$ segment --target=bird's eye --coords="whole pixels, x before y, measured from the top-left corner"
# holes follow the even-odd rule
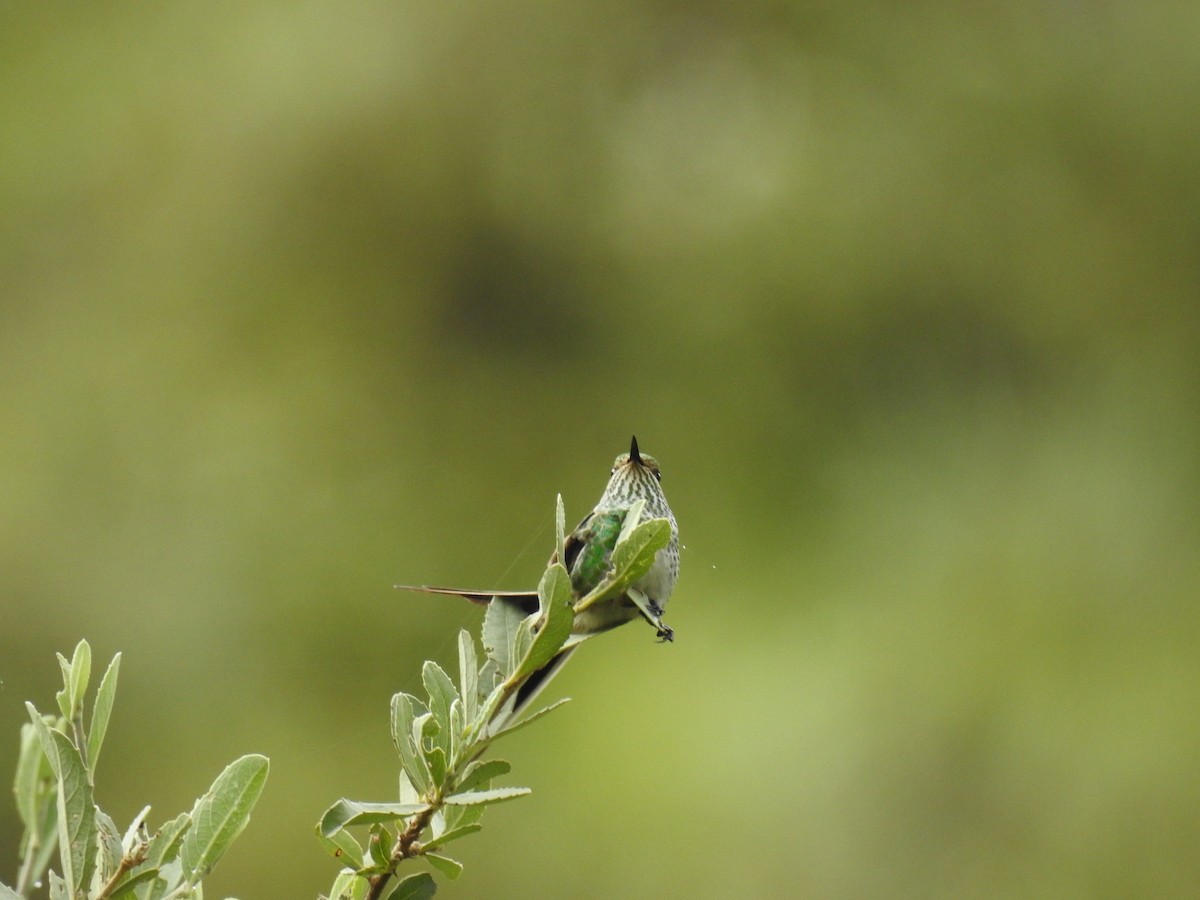
[[[655,469],[653,471],[655,476],[658,481],[662,481],[662,475],[661,470]]]

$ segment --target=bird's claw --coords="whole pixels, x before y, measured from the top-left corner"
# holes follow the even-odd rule
[[[674,630],[660,621],[658,624],[657,637],[659,638],[658,643],[668,643],[673,642],[674,636]]]

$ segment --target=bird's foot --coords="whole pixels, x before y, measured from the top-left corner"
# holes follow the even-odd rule
[[[674,630],[660,621],[657,624],[657,637],[659,638],[658,643],[668,643],[673,642],[674,636]]]

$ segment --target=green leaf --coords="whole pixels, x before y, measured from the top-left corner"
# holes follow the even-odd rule
[[[563,565],[556,563],[545,570],[538,589],[542,609],[541,628],[534,637],[529,651],[522,659],[512,676],[513,681],[527,677],[540,669],[552,660],[570,635],[574,619],[571,603],[573,599],[569,575]]]
[[[99,836],[99,856],[101,877],[102,881],[107,881],[115,871],[123,855],[119,831],[110,816],[97,808],[95,815],[97,828]]]
[[[159,871],[156,867],[148,869],[138,869],[136,873],[121,881],[111,894],[107,895],[110,900],[129,895],[139,887],[155,880],[159,876]]]
[[[65,880],[59,876],[55,871],[48,872],[49,888],[49,896],[50,900],[70,900],[70,891]]]
[[[627,510],[615,543],[620,544],[626,541],[639,523],[646,503],[645,498],[641,498],[634,501]]]
[[[437,887],[431,875],[426,871],[408,876],[399,882],[396,887],[388,897],[388,900],[428,900],[435,895]]]
[[[69,721],[72,717],[71,690],[72,678],[72,672],[71,663],[60,653],[56,653],[56,657],[59,663],[63,679],[63,688],[56,693],[56,700],[63,717]]]
[[[328,900],[364,900],[370,886],[368,879],[359,875],[355,872],[344,868],[336,877],[330,892]]]
[[[47,730],[56,746],[59,787],[58,804],[60,859],[62,863],[64,880],[73,894],[84,891],[89,883],[95,864],[94,848],[97,835],[96,810],[86,768],[78,751],[66,736],[57,731]]]
[[[641,523],[623,540],[619,540],[613,552],[612,561],[615,579],[627,579],[626,585],[634,583],[648,571],[653,564],[656,554],[669,543],[671,535],[670,521],[664,518],[657,518]]]
[[[55,776],[43,749],[35,726],[30,722],[21,725],[19,757],[14,782],[14,793],[19,816],[25,828],[32,832],[37,832],[45,799],[54,789]]]
[[[479,687],[479,702],[483,702],[501,684],[503,679],[495,660],[488,658],[479,669],[478,681]],[[475,721],[478,717],[479,711],[477,706],[476,717]]]
[[[390,866],[390,850],[393,844],[393,838],[391,833],[384,824],[378,822],[370,826],[368,846],[368,854],[373,865],[372,867],[380,871],[386,871]]]
[[[479,697],[479,668],[474,640],[469,632],[464,629],[460,631],[458,649],[460,682],[465,722],[473,722],[477,714]]]
[[[465,836],[478,832],[482,829],[482,825],[477,823],[469,823],[449,830],[437,835],[424,846],[431,848],[440,848],[446,844]]]
[[[571,701],[569,697],[564,697],[557,701],[548,705],[529,715],[523,717],[516,722],[495,732],[492,736],[493,740],[520,729],[541,718],[553,710]]]
[[[654,562],[657,552],[669,543],[671,534],[669,521],[664,518],[656,518],[644,522],[637,526],[627,539],[617,544],[612,554],[610,572],[597,587],[575,605],[575,614],[580,613],[593,605],[621,595],[648,572]]]
[[[331,856],[353,869],[360,869],[363,865],[363,848],[351,833],[340,827],[329,835],[323,834],[319,823],[317,829],[318,840]]]
[[[452,725],[450,715],[450,708],[453,702],[459,698],[458,691],[448,674],[432,660],[425,662],[422,671],[422,680],[430,699],[429,708],[439,727],[439,734],[435,740],[436,744],[449,754],[452,741]],[[440,779],[435,778],[435,782],[440,783]]]
[[[417,725],[417,709],[424,709],[423,705],[412,696],[401,692],[393,696],[391,707],[391,726],[393,742],[399,753],[402,765],[414,787],[423,798],[431,795],[434,787],[431,774],[423,756],[419,751],[419,739],[414,738],[414,729]]]
[[[370,803],[341,799],[326,811],[318,825],[318,833],[327,838],[332,838],[339,831],[348,826],[386,822],[394,822],[425,811],[429,808],[428,804],[380,803]]]
[[[450,728],[449,757],[455,767],[459,758],[459,744],[464,736],[465,724],[462,698],[456,698],[450,706]]]
[[[102,745],[108,726],[114,701],[121,655],[118,651],[108,666],[98,688],[88,736],[88,761],[94,777]]]
[[[269,760],[263,755],[249,754],[234,761],[219,775],[210,788],[196,803],[191,814],[194,825],[185,835],[181,853],[184,875],[188,884],[194,885],[205,877],[249,821],[250,814],[264,787],[269,771]]]
[[[556,499],[556,558],[558,562],[565,564],[565,509],[563,499],[560,492]]]
[[[181,813],[173,819],[163,824],[150,840],[143,865],[159,868],[176,860],[180,853],[184,837],[193,824],[189,813]]]
[[[457,879],[461,874],[463,870],[463,865],[456,860],[442,855],[431,853],[423,854],[430,864],[431,864],[451,880]]]
[[[445,798],[444,802],[449,805],[466,805],[489,804],[506,801],[527,795],[532,791],[528,788],[512,787],[458,793]]]
[[[502,776],[511,770],[511,766],[507,761],[496,759],[494,760],[473,762],[465,769],[462,777],[455,787],[456,792],[461,793],[470,791],[480,785],[490,782],[494,778]]]
[[[58,846],[58,780],[43,749],[37,728],[31,722],[22,724],[20,734],[20,748],[13,789],[20,818],[25,828],[21,844],[21,855],[33,854],[33,859],[24,863],[29,882],[37,881],[45,871]]]
[[[425,758],[435,785],[439,786],[444,784],[447,772],[447,766],[446,753],[441,746],[436,746],[425,751]]]
[[[501,597],[493,597],[484,616],[483,629],[483,642],[487,656],[494,661],[503,677],[507,677],[512,672],[513,660],[511,650],[522,622],[526,619],[526,615],[519,605],[509,598]]]
[[[510,680],[516,678],[515,671],[528,654],[532,646],[534,638],[533,628],[536,617],[531,615],[523,620],[516,631],[509,653],[511,668],[507,676]]]
[[[90,678],[91,666],[91,653],[90,646],[86,640],[81,640],[75,648],[70,667],[70,696],[72,711],[70,718],[82,711],[84,699]]]
[[[14,890],[0,882],[0,900],[24,900],[24,898]]]

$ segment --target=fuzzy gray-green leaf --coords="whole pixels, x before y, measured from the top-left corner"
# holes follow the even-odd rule
[[[363,868],[363,848],[350,832],[340,827],[331,834],[327,835],[322,833],[323,822],[318,824],[317,833],[318,840],[332,856],[344,865],[354,869]]]
[[[473,637],[467,630],[461,630],[459,634],[459,643],[458,648],[461,695],[465,722],[473,722],[477,714],[479,697],[479,666]]]
[[[508,773],[511,769],[511,765],[505,760],[495,759],[486,761],[477,761],[470,764],[464,771],[463,776],[455,787],[457,793],[468,792],[480,785],[485,784],[496,778]]]
[[[526,617],[524,610],[512,599],[503,597],[494,597],[488,606],[483,625],[483,642],[488,658],[494,660],[503,678],[511,673],[513,663],[511,649],[515,641],[519,627]]]
[[[269,761],[264,755],[249,754],[234,761],[219,775],[210,788],[197,802],[192,811],[193,826],[185,835],[181,851],[181,859],[186,880],[193,886],[205,877],[249,821],[250,814],[264,787],[269,771]]]
[[[444,802],[449,805],[467,805],[490,804],[518,798],[527,795],[532,792],[529,788],[515,787],[507,787],[488,790],[457,793],[445,798]]]
[[[555,563],[545,570],[539,586],[539,593],[542,609],[541,628],[533,638],[531,646],[518,665],[512,677],[518,679],[528,676],[545,666],[557,653],[570,635],[574,619],[571,603],[573,598],[570,577],[563,565]]]
[[[429,709],[440,728],[435,742],[447,755],[451,752],[452,734],[452,725],[450,715],[450,707],[459,696],[458,691],[448,674],[431,659],[424,663],[422,671],[422,680],[429,697]]]
[[[113,707],[121,657],[119,651],[113,658],[102,677],[96,696],[88,736],[88,759],[91,770],[94,775]]]
[[[402,765],[416,791],[423,797],[430,795],[433,787],[432,778],[427,765],[419,749],[419,742],[414,739],[413,733],[417,718],[417,710],[424,708],[416,699],[405,693],[398,693],[392,697],[391,714],[391,726],[393,742],[399,753]]]
[[[384,803],[368,803],[341,799],[326,811],[318,826],[318,833],[330,839],[338,832],[347,826],[385,822],[394,822],[428,810],[428,804]]]
[[[88,886],[95,863],[94,849],[97,834],[96,809],[88,774],[78,751],[66,736],[51,729],[49,733],[56,746],[59,788],[58,803],[60,853],[63,869],[62,875],[72,893],[79,893]]]
[[[482,829],[482,825],[478,823],[473,822],[461,826],[450,829],[442,833],[437,835],[426,844],[427,847],[440,848],[446,844],[465,836],[475,833]]]

